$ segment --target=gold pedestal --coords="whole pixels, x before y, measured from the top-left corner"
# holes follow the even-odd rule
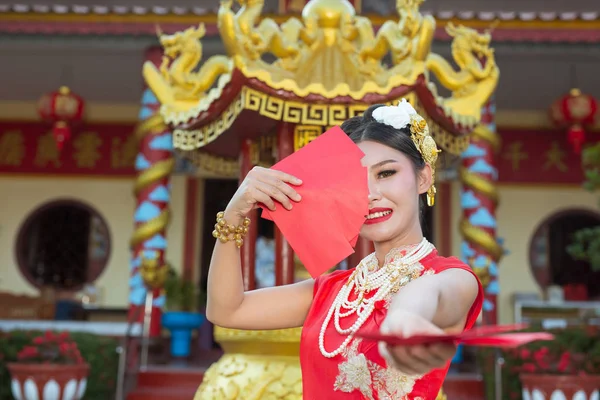
[[[248,400],[269,399],[302,400],[302,380],[299,359],[299,349],[301,328],[266,331],[252,331],[234,330],[215,327],[215,339],[222,347],[225,354],[208,369],[193,400],[228,400],[240,399]]]

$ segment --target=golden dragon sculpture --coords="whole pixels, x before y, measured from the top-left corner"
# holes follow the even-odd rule
[[[387,72],[391,74],[399,74],[405,76],[414,81],[416,77],[424,72],[425,67],[424,63],[430,51],[436,25],[434,18],[430,16],[422,16],[418,10],[424,0],[398,0],[395,6],[400,17],[398,21],[389,20],[385,22],[375,36],[373,36],[373,29],[370,22],[366,23],[361,17],[360,23],[361,41],[364,45],[360,51],[360,56],[363,60],[371,65],[381,65],[381,61],[387,54],[391,53],[393,65]],[[380,74],[383,71],[375,71]]]
[[[456,26],[450,22],[445,29],[453,39],[451,47],[453,59],[460,70],[455,71],[451,64],[439,55],[433,53],[428,56],[426,63],[427,69],[439,79],[440,83],[452,92],[452,98],[445,100],[445,106],[463,115],[468,115],[480,120],[480,109],[489,98],[496,88],[499,77],[499,70],[495,62],[494,51],[490,46],[491,38],[491,29],[482,34],[473,29],[461,25]]]
[[[167,104],[176,110],[185,111],[197,105],[207,94],[219,77],[225,74],[230,74],[234,65],[228,57],[219,55],[211,57],[205,61],[197,72],[194,71],[202,61],[203,51],[201,40],[206,32],[205,27],[202,23],[195,27],[191,27],[183,31],[168,35],[158,30],[157,34],[164,51],[161,64],[158,69],[152,62],[148,61],[143,65],[143,72],[144,78],[162,105]]]
[[[282,61],[297,56],[299,50],[295,40],[298,36],[301,23],[295,18],[290,19],[280,27],[275,21],[269,18],[260,19],[265,0],[238,0],[240,7],[236,14],[232,10],[233,0],[222,0],[218,13],[219,30],[228,54],[232,56],[242,56],[256,61],[263,54],[269,52]]]

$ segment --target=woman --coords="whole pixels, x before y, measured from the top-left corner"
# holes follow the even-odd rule
[[[355,399],[436,399],[455,351],[452,345],[393,347],[361,340],[353,336],[359,329],[374,330],[403,336],[460,332],[473,326],[482,306],[482,287],[470,268],[455,258],[445,258],[438,255],[433,245],[423,238],[420,222],[420,196],[426,194],[431,206],[435,195],[434,170],[438,152],[425,122],[407,102],[403,101],[397,106],[372,106],[361,116],[345,122],[342,127],[365,154],[362,163],[368,169],[369,213],[359,234],[375,244],[375,252],[367,257],[354,269],[334,273],[291,285],[252,291],[244,293],[238,248],[225,237],[215,232],[222,239],[215,244],[209,275],[207,318],[218,326],[241,329],[278,329],[304,326],[300,346],[304,398],[312,400]],[[255,168],[247,176],[223,213],[219,214],[217,226],[232,224],[238,227],[237,246],[249,221],[245,216],[260,202],[273,211],[278,205],[290,209],[302,199],[294,188],[302,184],[299,179],[279,171]]]

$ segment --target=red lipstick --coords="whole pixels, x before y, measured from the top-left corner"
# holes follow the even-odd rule
[[[377,216],[375,216],[371,218],[367,218],[364,224],[367,225],[380,223],[385,221],[391,218],[393,212],[391,209],[387,208],[374,208],[370,210],[369,211],[369,215],[380,214]]]

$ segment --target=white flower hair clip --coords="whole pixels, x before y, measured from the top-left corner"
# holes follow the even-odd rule
[[[372,116],[377,122],[391,126],[396,129],[402,129],[411,124],[412,117],[418,114],[412,106],[406,99],[402,99],[397,106],[382,106],[377,108],[373,111]]]

